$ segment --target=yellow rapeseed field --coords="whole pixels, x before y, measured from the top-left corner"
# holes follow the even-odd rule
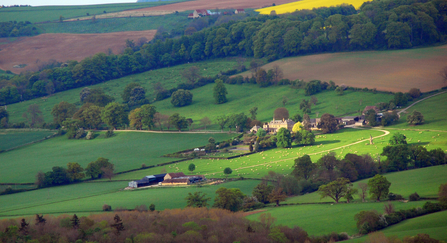
[[[334,6],[345,4],[351,4],[357,9],[367,0],[304,0],[280,5],[266,8],[259,9],[255,10],[262,14],[270,14],[274,9],[276,12],[276,14],[280,14],[289,13],[296,11],[296,10],[309,9]]]

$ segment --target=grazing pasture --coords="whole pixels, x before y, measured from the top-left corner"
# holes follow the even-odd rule
[[[125,10],[130,10],[134,9],[145,8],[181,2],[186,0],[173,0],[171,1],[160,1],[137,3],[104,4],[94,5],[70,6],[47,6],[31,7],[9,8],[0,8],[0,22],[9,21],[29,21],[33,23],[37,22],[54,21],[59,21],[61,15],[65,19],[85,16],[90,15],[88,16],[98,15],[106,13],[117,12]]]
[[[156,133],[134,132],[116,132],[116,135],[107,139],[102,131],[94,140],[70,140],[65,136],[61,136],[46,140],[42,142],[3,153],[0,153],[0,183],[31,183],[35,181],[35,175],[40,171],[50,171],[53,166],[61,166],[65,167],[70,162],[77,162],[84,168],[91,162],[96,160],[100,157],[108,158],[115,166],[116,173],[128,170],[141,168],[142,164],[148,166],[171,161],[180,160],[177,158],[171,158],[161,157],[162,155],[185,149],[206,145],[210,136],[214,137],[218,141],[226,140],[235,135],[223,133],[215,134]]]
[[[0,151],[10,149],[30,143],[43,139],[48,136],[55,134],[57,132],[53,131],[46,130],[40,131],[31,131],[11,130],[0,130]]]
[[[270,213],[273,217],[277,219],[275,225],[283,225],[291,227],[296,226],[300,227],[306,231],[309,235],[317,235],[328,234],[332,232],[336,232],[338,233],[345,232],[350,235],[358,233],[354,216],[361,211],[372,210],[376,210],[381,214],[383,211],[384,203],[377,203],[352,203],[348,204],[344,203],[335,204],[314,204],[304,205],[284,206],[269,208],[263,213]],[[416,207],[422,207],[425,201],[407,202],[392,202],[396,210],[404,209],[408,209]],[[253,214],[246,217],[251,220],[258,220],[260,214]]]
[[[298,10],[309,9],[324,7],[338,6],[339,5],[346,4],[353,5],[357,10],[366,1],[364,0],[307,0],[303,0],[279,5],[260,9],[256,9],[260,14],[264,14],[269,15],[274,10],[276,14],[280,14],[291,13]]]
[[[38,67],[43,63],[53,60],[60,62],[64,62],[70,60],[75,60],[80,61],[99,52],[107,53],[109,48],[115,53],[119,53],[124,50],[127,38],[136,42],[143,37],[150,41],[155,35],[157,30],[147,30],[145,31],[132,31],[96,34],[43,34],[31,37],[23,37],[16,41],[4,45],[0,45],[0,68],[6,70],[10,70],[15,73],[27,71],[37,71]],[[13,68],[13,65],[26,64],[25,68]]]
[[[418,234],[428,234],[432,238],[444,241],[447,241],[447,221],[445,220],[447,217],[447,211],[444,211],[406,220],[400,223],[379,231],[379,232],[383,232],[386,236],[396,236],[401,239],[407,236],[414,236]],[[356,243],[365,242],[368,237],[364,236],[359,238],[346,241],[346,243]]]
[[[429,150],[437,148],[441,148],[447,151],[447,140],[446,136],[438,136],[439,132],[429,132],[390,130],[391,134],[386,135],[383,131],[373,129],[371,130],[363,130],[348,128],[337,131],[337,133],[321,135],[317,136],[315,145],[311,146],[299,146],[288,149],[281,149],[277,148],[254,154],[238,158],[228,160],[224,159],[197,159],[165,166],[166,170],[174,169],[177,171],[187,172],[188,165],[193,162],[196,166],[194,173],[200,174],[204,174],[209,177],[218,178],[222,178],[226,177],[223,172],[224,168],[229,167],[234,171],[229,177],[234,178],[244,177],[247,178],[262,178],[270,171],[274,171],[278,173],[287,174],[292,172],[295,159],[306,154],[310,155],[313,162],[315,162],[325,154],[331,151],[335,152],[338,159],[342,159],[347,153],[364,154],[370,154],[375,160],[382,153],[383,147],[387,146],[389,140],[394,133],[399,132],[407,136],[409,144],[417,144],[425,146]],[[143,177],[144,175],[158,173],[159,168],[152,168],[145,170],[137,171],[119,175],[114,179],[130,179]],[[376,137],[374,140],[374,145],[366,145],[369,141],[369,135]],[[387,157],[381,156],[382,161]]]
[[[397,92],[407,92],[412,88],[418,88],[423,92],[439,89],[447,85],[439,74],[440,70],[447,64],[447,45],[430,47],[414,49],[397,50],[387,51],[373,51],[330,53],[286,58],[266,64],[263,68],[267,70],[278,64],[284,70],[284,77],[293,80],[298,79],[308,81],[316,79],[329,82],[330,80],[334,81],[337,85],[344,85],[361,88],[365,88]],[[246,72],[242,76],[250,76],[250,72]]]
[[[208,204],[213,205],[216,190],[221,187],[232,188],[239,188],[244,194],[251,195],[252,190],[260,182],[253,180],[243,180],[210,186],[172,187],[160,187],[147,189],[129,190],[119,190],[127,186],[127,182],[117,182],[83,183],[57,187],[47,188],[40,190],[8,195],[0,197],[0,217],[17,217],[26,215],[43,214],[58,214],[83,212],[98,213],[102,212],[102,206],[105,204],[111,205],[113,210],[119,207],[131,209],[143,204],[148,206],[152,203],[156,205],[156,210],[170,209],[175,208],[183,208],[187,205],[185,198],[189,192],[193,193],[198,191],[206,193],[211,199]],[[27,199],[36,197],[36,201]]]
[[[229,58],[210,61],[179,65],[169,68],[158,69],[138,74],[128,76],[92,86],[88,88],[102,88],[108,94],[114,97],[117,102],[122,102],[121,95],[126,85],[132,82],[137,82],[147,89],[146,96],[149,100],[153,101],[155,97],[153,86],[155,83],[160,82],[164,88],[168,90],[175,87],[181,83],[187,82],[181,75],[181,71],[196,65],[201,71],[201,76],[213,76],[219,73],[219,71],[226,71],[232,69],[238,62],[234,59]],[[63,101],[74,103],[79,107],[81,106],[79,96],[79,94],[83,88],[79,88],[57,93],[51,96],[43,98],[39,98],[9,105],[8,106],[8,111],[10,115],[9,119],[11,123],[24,121],[22,115],[27,109],[30,104],[38,104],[44,116],[45,122],[50,122],[54,119],[51,114],[51,109],[57,104]],[[212,100],[212,92],[208,95]],[[190,117],[187,114],[181,114],[181,115]],[[213,85],[208,85],[211,90]],[[153,104],[158,107],[158,102]],[[174,113],[176,108],[172,107]],[[166,102],[170,102],[169,98]]]

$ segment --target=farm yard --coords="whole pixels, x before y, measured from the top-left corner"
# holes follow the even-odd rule
[[[100,34],[43,34],[32,37],[22,37],[18,40],[4,45],[0,45],[0,68],[6,70],[10,70],[15,73],[27,71],[37,70],[39,65],[53,59],[60,62],[64,62],[70,60],[75,60],[80,61],[99,52],[107,53],[109,48],[115,53],[119,53],[125,49],[125,41],[129,39],[137,42],[139,38],[145,37],[147,40],[151,40],[156,34],[156,30],[147,30],[145,31],[133,31],[119,32]],[[14,65],[26,64],[25,68],[13,68]]]
[[[265,14],[267,15],[274,11],[278,14],[292,13],[297,10],[310,9],[318,8],[323,7],[327,7],[336,6],[344,4],[348,4],[353,5],[357,10],[366,0],[330,0],[332,1],[324,0],[301,0],[303,1],[298,1],[290,3],[283,4],[275,6],[259,9],[255,10],[261,14]]]
[[[439,73],[447,61],[447,45],[413,49],[386,51],[369,51],[341,53],[321,54],[287,58],[282,59],[266,64],[263,68],[267,70],[272,68],[273,66],[278,65],[283,69],[284,77],[293,80],[298,79],[308,81],[316,79],[327,81],[332,80],[338,85],[345,85],[354,87],[365,88],[397,92],[407,92],[412,88],[418,88],[423,92],[439,89],[446,85]],[[249,76],[249,72],[241,74],[244,76]]]

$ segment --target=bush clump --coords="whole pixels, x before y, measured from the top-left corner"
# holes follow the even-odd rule
[[[420,199],[420,197],[416,192],[414,193],[409,196],[409,201],[419,201]]]
[[[104,204],[102,208],[103,211],[112,211],[112,207],[110,205]]]

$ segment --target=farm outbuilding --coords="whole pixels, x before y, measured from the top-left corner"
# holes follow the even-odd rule
[[[193,184],[197,182],[203,181],[205,178],[204,176],[200,175],[197,175],[193,176],[189,176],[177,177],[170,179],[166,179],[161,183],[164,185],[188,185]]]
[[[143,177],[141,180],[133,181],[129,182],[129,187],[131,187],[135,188],[153,185],[163,182],[164,178],[167,175],[165,174],[159,174],[155,175],[151,175]]]

